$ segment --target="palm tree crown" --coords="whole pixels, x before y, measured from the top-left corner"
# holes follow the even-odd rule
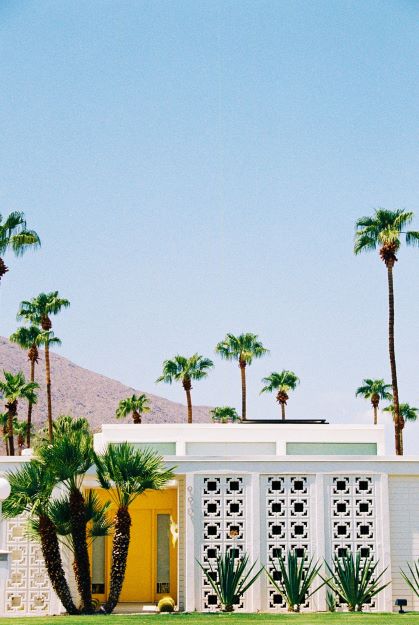
[[[374,424],[377,424],[378,420],[377,418],[378,408],[380,400],[392,400],[392,393],[390,392],[391,384],[386,384],[383,379],[364,379],[362,384],[356,391],[356,396],[361,396],[366,399],[370,399],[373,407],[374,415]]]
[[[266,385],[262,388],[261,393],[277,391],[277,395],[276,398],[281,406],[282,418],[285,419],[285,406],[288,400],[288,392],[291,390],[295,390],[300,381],[298,377],[294,372],[288,370],[284,370],[280,372],[273,372],[268,376],[262,379],[262,382]]]
[[[51,315],[56,315],[64,308],[68,308],[70,304],[69,300],[60,297],[58,291],[47,293],[42,293],[28,301],[22,301],[17,316],[18,320],[24,319],[35,324],[40,324],[43,330],[48,331],[51,329],[52,325],[50,318]]]
[[[192,423],[192,402],[191,398],[192,380],[200,380],[207,377],[209,370],[213,367],[213,363],[210,359],[196,353],[188,358],[177,354],[173,359],[163,361],[163,373],[155,382],[163,382],[171,384],[175,381],[181,382],[186,393],[188,418],[188,423]]]
[[[234,407],[226,406],[219,406],[221,407],[216,407],[210,411],[214,422],[218,422],[225,423],[229,421],[232,422],[241,421],[237,411]]]
[[[141,414],[145,413],[150,411],[149,401],[146,395],[142,394],[138,396],[134,394],[132,396],[122,400],[119,403],[115,414],[116,418],[124,418],[132,413],[134,423],[141,423]]]
[[[419,231],[406,231],[403,229],[413,221],[414,213],[401,209],[393,211],[384,209],[377,209],[372,217],[362,217],[356,221],[356,226],[355,243],[354,250],[356,254],[366,251],[375,250],[379,245],[381,258],[386,264],[390,263],[394,263],[397,259],[395,255],[401,244],[401,235],[405,236],[406,244],[412,246],[419,246]]]
[[[407,403],[400,403],[400,413],[402,417],[405,421],[409,421],[413,422],[417,420],[419,411],[419,408],[411,406]],[[389,406],[385,408],[384,407],[384,411],[389,412],[394,416],[395,412],[393,403]]]
[[[221,357],[227,360],[236,360],[240,363],[251,364],[254,358],[260,358],[270,352],[262,344],[257,335],[250,333],[244,333],[237,336],[227,332],[225,339],[217,344],[216,351]]]
[[[22,212],[13,212],[8,215],[4,221],[0,214],[0,256],[4,255],[9,248],[16,256],[21,256],[29,248],[36,248],[40,246],[40,238],[36,232],[27,228],[25,216]],[[0,258],[0,280],[8,270],[2,258]]]
[[[18,328],[9,338],[10,341],[15,343],[23,349],[29,350],[28,359],[38,362],[38,356],[37,347],[39,344],[40,338],[42,331],[40,327],[36,325],[30,325],[29,327],[23,326]]]
[[[156,381],[172,384],[173,381],[178,381],[182,382],[194,380],[200,380],[207,377],[209,371],[213,366],[213,361],[196,353],[194,355],[188,358],[180,355],[177,355],[172,359],[165,360],[163,364],[163,373]]]

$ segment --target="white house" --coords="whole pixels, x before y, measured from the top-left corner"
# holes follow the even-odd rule
[[[151,603],[166,595],[174,597],[180,610],[210,610],[216,608],[216,598],[196,562],[213,562],[220,550],[233,549],[238,553],[248,552],[251,558],[269,567],[273,558],[291,548],[329,562],[334,554],[343,554],[347,548],[378,560],[380,569],[388,567],[386,577],[393,582],[376,599],[369,610],[393,611],[395,598],[407,598],[409,609],[419,609],[419,603],[400,576],[400,568],[419,557],[419,458],[386,455],[384,426],[332,425],[321,422],[254,422],[243,424],[203,424],[103,425],[101,433],[95,435],[95,447],[98,452],[110,443],[128,441],[137,446],[155,448],[175,470],[176,478],[165,491],[142,495],[132,508],[132,535],[125,583],[121,597],[123,602]],[[58,613],[59,604],[48,583],[38,545],[31,543],[24,533],[24,518],[1,522],[1,548],[11,553],[11,570],[0,596],[1,615],[13,615]],[[261,576],[237,608],[247,611],[276,611],[285,609],[282,600],[265,576]],[[92,553],[92,590],[100,601],[106,598],[109,583],[110,538],[95,540]],[[326,592],[324,587],[309,600],[306,610],[326,610]],[[0,463],[3,472],[27,460],[2,457]],[[86,479],[85,488],[98,488],[93,471]]]

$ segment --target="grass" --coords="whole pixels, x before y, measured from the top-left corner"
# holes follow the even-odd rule
[[[282,614],[278,615],[266,614],[208,614],[138,615],[106,615],[73,617],[67,616],[57,617],[0,618],[0,625],[17,625],[23,623],[29,625],[152,625],[153,619],[157,619],[156,625],[278,625],[346,625],[350,624],[357,625],[396,625],[403,623],[403,625],[419,625],[419,613],[408,613],[403,615],[384,613],[376,614],[318,613],[310,614]]]

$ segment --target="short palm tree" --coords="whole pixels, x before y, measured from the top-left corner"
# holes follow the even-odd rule
[[[166,469],[163,458],[150,449],[140,450],[127,443],[109,445],[104,454],[95,456],[95,461],[98,479],[102,487],[108,491],[115,504],[117,509],[114,521],[115,530],[113,541],[111,575],[109,596],[103,608],[104,612],[111,613],[118,602],[124,579],[126,567],[130,537],[131,518],[129,508],[136,498],[147,490],[161,490],[173,476],[172,469]]]
[[[411,404],[405,403],[400,403],[399,406],[400,414],[404,421],[404,422],[408,421],[413,422],[417,420],[419,411],[419,408],[413,407],[409,405]],[[391,413],[395,420],[395,408],[393,404],[392,404],[387,407],[383,410]]]
[[[220,407],[216,407],[210,411],[212,416],[212,421],[216,422],[224,423],[231,422],[233,423],[241,420],[235,408],[227,406],[222,406]]]
[[[216,351],[223,359],[230,360],[234,360],[238,361],[241,374],[242,404],[242,412],[241,417],[243,421],[246,420],[246,367],[252,363],[253,359],[260,358],[267,354],[270,351],[263,346],[257,335],[250,333],[244,333],[237,336],[228,333],[222,341],[217,344]]]
[[[69,614],[78,614],[78,610],[74,604],[63,567],[56,528],[50,517],[50,509],[52,501],[52,492],[56,482],[46,466],[31,459],[31,462],[23,465],[19,470],[9,473],[8,478],[11,488],[11,492],[8,498],[2,503],[2,515],[7,518],[12,518],[26,512],[29,516],[29,520],[37,523],[39,530],[38,532],[44,561],[51,584],[65,608]]]
[[[172,381],[181,382],[186,394],[187,402],[188,424],[192,423],[192,406],[191,393],[193,380],[200,380],[207,377],[209,371],[213,366],[213,361],[196,353],[188,358],[183,356],[177,355],[172,359],[163,362],[163,374],[155,381],[172,384]]]
[[[378,424],[378,409],[380,400],[391,400],[392,396],[390,389],[392,388],[390,384],[386,384],[383,379],[364,379],[362,384],[356,391],[356,396],[361,396],[366,399],[370,399],[373,408],[374,418],[374,424]]]
[[[34,404],[38,401],[36,391],[40,386],[34,382],[27,382],[25,377],[22,371],[15,374],[10,372],[4,371],[4,380],[0,381],[0,392],[4,398],[8,416],[8,439],[9,455],[13,456],[15,454],[14,443],[14,420],[17,414],[18,405],[18,401],[23,399]]]
[[[295,372],[284,370],[280,372],[273,372],[268,376],[262,379],[262,382],[266,385],[262,388],[261,393],[277,391],[276,398],[281,407],[282,420],[285,420],[285,407],[289,398],[288,391],[295,390],[300,381]]]
[[[79,419],[69,420],[63,420],[59,436],[55,436],[51,444],[41,444],[37,449],[37,458],[48,468],[56,483],[60,483],[68,495],[71,514],[71,526],[70,531],[72,543],[74,547],[76,582],[81,599],[83,612],[88,614],[94,612],[91,589],[91,575],[87,539],[87,528],[88,520],[85,512],[86,506],[83,490],[83,481],[86,473],[93,464],[94,459],[92,434],[85,427],[86,419]]]
[[[403,455],[403,435],[404,421],[400,413],[394,337],[394,304],[393,269],[397,259],[396,255],[401,245],[401,238],[403,234],[407,246],[419,246],[419,231],[406,231],[406,227],[413,221],[414,213],[403,210],[392,210],[377,209],[372,217],[361,217],[356,223],[355,243],[354,250],[355,254],[379,248],[380,257],[385,264],[387,269],[388,293],[389,304],[388,317],[388,332],[389,352],[393,399],[395,410],[394,422],[395,428],[395,446],[397,455]]]
[[[24,319],[35,325],[40,325],[44,333],[42,343],[45,350],[45,363],[46,381],[47,399],[48,421],[50,440],[52,441],[53,434],[52,419],[52,405],[51,382],[50,355],[50,346],[53,344],[59,344],[59,339],[57,339],[51,331],[52,326],[51,315],[56,315],[64,308],[68,308],[70,304],[69,300],[60,297],[58,291],[47,293],[41,293],[36,297],[29,301],[22,301],[17,316],[18,320]]]
[[[133,422],[136,424],[141,424],[141,416],[142,414],[150,411],[149,401],[146,395],[142,394],[138,396],[134,394],[132,396],[122,400],[119,403],[115,414],[116,418],[124,418],[131,414],[132,414]]]
[[[27,350],[28,360],[30,364],[30,381],[35,382],[35,366],[39,360],[38,346],[41,338],[42,332],[41,328],[35,325],[32,325],[28,327],[23,326],[18,328],[10,337],[9,340],[17,344],[23,349]],[[27,448],[31,447],[30,446],[32,415],[32,403],[28,402],[27,422],[28,426],[26,434],[26,438]]]
[[[40,246],[40,238],[36,232],[27,228],[25,216],[22,212],[11,212],[4,220],[0,214],[0,281],[9,268],[5,265],[3,258],[4,254],[10,249],[17,257],[22,255],[30,248],[36,248]]]

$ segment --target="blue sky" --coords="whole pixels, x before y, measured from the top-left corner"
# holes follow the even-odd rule
[[[0,5],[0,89],[1,158],[0,203],[3,213],[21,209],[43,238],[42,251],[9,263],[11,270],[1,287],[1,335],[13,332],[18,302],[43,290],[57,289],[73,303],[56,321],[56,333],[64,340],[60,352],[79,364],[148,391],[183,401],[182,389],[154,385],[164,358],[197,351],[209,357],[225,332],[255,331],[272,353],[252,366],[248,372],[250,417],[275,417],[280,411],[272,397],[259,397],[260,379],[272,370],[294,369],[302,381],[289,403],[289,417],[325,417],[334,422],[369,422],[369,406],[353,395],[363,377],[389,377],[386,336],[386,279],[384,267],[375,254],[354,258],[352,251],[354,220],[378,206],[416,210],[418,229],[419,5],[414,1],[185,1],[36,1],[3,1]],[[401,399],[419,406],[419,251],[403,249],[396,268],[397,348]],[[240,405],[239,369],[214,357],[216,367],[208,380],[194,385],[195,403]],[[410,425],[407,450],[419,447],[419,425]]]

